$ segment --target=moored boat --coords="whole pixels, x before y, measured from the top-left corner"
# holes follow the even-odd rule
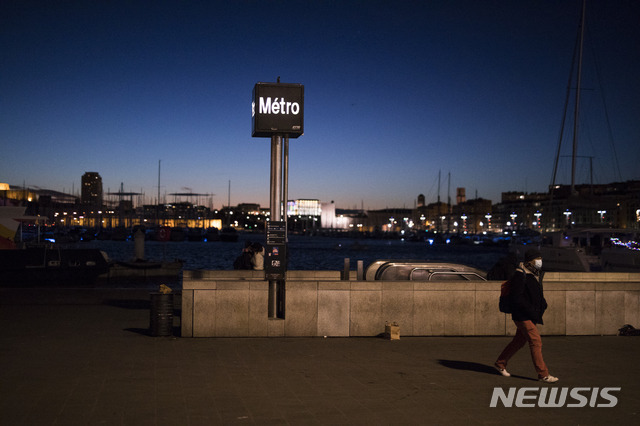
[[[219,235],[220,239],[220,241],[227,242],[237,242],[239,238],[239,235],[235,228],[231,227],[227,227],[222,229]]]
[[[543,270],[548,271],[573,272],[599,272],[603,271],[616,272],[640,272],[640,248],[637,234],[624,229],[589,228],[569,229],[545,234],[540,245],[523,244],[513,245],[512,250],[522,259],[525,251],[532,246],[540,250],[543,260]]]
[[[103,252],[97,249],[74,249],[60,248],[47,245],[43,246],[18,249],[0,250],[0,270],[2,270],[1,286],[70,286],[91,284],[99,275],[108,271],[109,267],[106,256]]]

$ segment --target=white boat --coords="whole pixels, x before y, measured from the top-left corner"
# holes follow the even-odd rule
[[[602,267],[604,271],[629,272],[640,272],[640,239],[637,233],[633,238],[625,239],[614,237],[611,241],[611,245],[603,249],[601,256]]]
[[[512,250],[522,259],[527,249],[534,247],[540,250],[543,260],[543,267],[544,271],[595,272],[605,271],[616,272],[640,272],[640,249],[638,245],[639,238],[637,234],[625,229],[583,228],[546,233],[543,238],[541,244],[531,245],[517,244],[512,246]]]

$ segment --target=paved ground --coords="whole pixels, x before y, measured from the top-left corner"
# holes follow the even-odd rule
[[[377,338],[237,338],[194,339],[175,337],[153,337],[148,334],[150,316],[147,291],[19,291],[0,288],[0,425],[189,425],[246,424],[306,425],[505,424],[605,424],[628,425],[640,423],[640,337],[544,337],[544,354],[552,373],[562,378],[556,387],[621,387],[620,391],[610,393],[618,400],[614,408],[521,408],[489,407],[494,388],[533,387],[526,402],[536,401],[537,388],[550,386],[536,382],[528,351],[519,352],[508,367],[515,377],[502,378],[491,368],[494,360],[509,338],[501,337],[414,337],[392,342]],[[600,396],[593,402],[603,404],[609,402]],[[583,390],[585,402],[592,392]],[[568,396],[567,403],[581,402]]]

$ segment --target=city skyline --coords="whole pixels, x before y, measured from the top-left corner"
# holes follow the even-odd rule
[[[53,198],[62,208],[77,205],[81,205],[90,210],[93,207],[117,208],[121,201],[128,201],[136,208],[157,205],[157,194],[149,195],[142,192],[128,192],[121,188],[117,191],[104,190],[102,186],[102,178],[98,172],[85,172],[81,178],[82,184],[71,192],[59,191],[37,186],[31,187],[1,183],[5,191],[10,191],[9,199],[14,198],[18,200],[30,198],[32,194],[44,195]],[[364,208],[362,201],[358,206],[353,199],[353,204],[343,205],[335,205],[336,209],[347,211],[404,210],[412,210],[440,205],[449,205],[453,207],[476,201],[493,205],[509,204],[521,199],[534,200],[547,199],[552,191],[530,192],[511,190],[503,191],[501,199],[494,201],[480,197],[475,194],[467,194],[464,187],[452,189],[453,195],[442,193],[439,199],[429,200],[422,194],[417,194],[412,205],[395,206],[389,205],[377,209]],[[235,208],[242,206],[258,206],[263,210],[269,210],[270,206],[240,199],[236,204],[222,203],[219,207],[213,204],[214,194],[192,192],[166,193],[160,195],[160,205],[168,206],[179,203],[208,208],[217,211],[228,207]],[[613,182],[602,184],[576,184],[575,190],[581,194],[592,193],[595,189],[600,195],[611,192],[614,187],[613,193],[638,184],[638,179],[622,182]],[[563,200],[570,192],[571,184],[560,184],[555,186],[556,197]],[[322,204],[335,204],[334,200],[329,201],[307,197],[288,198],[288,203],[313,201]],[[628,197],[626,190],[622,190],[624,196]]]
[[[465,187],[469,198],[480,197],[499,203],[501,191],[545,192],[550,182],[582,1],[563,2],[452,2],[447,4],[374,2],[250,2],[117,2],[65,5],[42,2],[2,2],[0,41],[5,56],[0,65],[0,141],[4,149],[0,161],[0,182],[71,192],[80,190],[80,175],[90,171],[101,173],[104,192],[143,192],[149,200],[157,198],[158,164],[161,160],[161,194],[188,192],[212,194],[214,207],[228,204],[228,185],[231,181],[231,205],[243,202],[268,206],[270,140],[250,137],[251,91],[257,81],[281,81],[305,85],[305,135],[290,142],[289,199],[312,198],[350,208],[413,207],[418,194],[425,194],[427,203],[435,202],[441,172],[440,198],[446,201],[449,172],[451,197],[457,187]],[[639,39],[640,4],[626,1],[589,1],[583,87],[585,104],[578,155],[593,158],[595,183],[639,180],[640,90],[640,53],[635,45]],[[569,139],[564,138],[559,183],[567,182]],[[589,173],[587,160],[580,159],[578,183],[585,183]],[[601,93],[605,96],[607,114],[596,115]],[[601,81],[592,73],[594,52],[597,56]],[[611,129],[616,146],[613,150],[607,127]]]

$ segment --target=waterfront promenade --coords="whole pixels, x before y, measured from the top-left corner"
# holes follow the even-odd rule
[[[504,379],[494,371],[491,365],[509,337],[413,337],[392,341],[376,338],[179,338],[179,317],[175,317],[175,337],[149,337],[149,290],[54,289],[1,289],[0,294],[0,425],[210,425],[218,424],[295,425],[405,425],[414,424],[463,425],[472,424],[631,425],[640,422],[640,337],[593,336],[577,337],[544,336],[544,354],[552,373],[562,379],[556,387],[620,387],[614,408],[490,408],[494,388],[550,387],[536,381],[528,351],[519,352],[508,367],[514,377]]]

